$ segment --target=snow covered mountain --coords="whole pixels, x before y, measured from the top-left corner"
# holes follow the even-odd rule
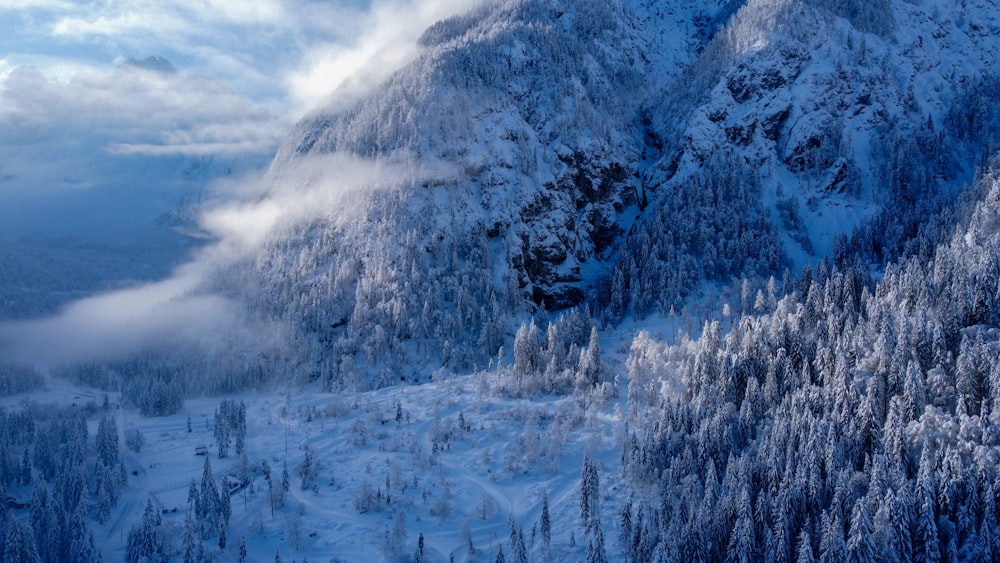
[[[40,353],[56,355],[61,339],[84,351],[46,372],[25,361],[0,369],[0,510],[0,551],[7,560],[228,560],[273,561],[292,554],[316,560],[510,561],[993,561],[1000,550],[1000,179],[1000,15],[987,0],[764,0],[697,2],[521,0],[490,3],[427,29],[414,60],[357,104],[332,100],[303,119],[275,156],[264,179],[229,204],[203,209],[197,224],[217,239],[167,281],[75,304],[61,320],[0,324],[0,356],[21,358],[24,332]],[[55,286],[72,267],[33,261],[27,240],[0,267]],[[173,74],[155,58],[120,70]]]
[[[542,308],[549,311],[585,304],[608,320],[672,311],[702,285],[796,270],[835,250],[836,238],[882,217],[879,212],[967,183],[997,137],[974,109],[991,86],[1000,49],[997,14],[985,2],[673,2],[564,2],[525,0],[484,4],[477,10],[433,25],[420,40],[421,55],[356,105],[319,108],[300,122],[271,165],[275,185],[336,155],[405,164],[415,179],[358,194],[361,210],[346,214],[334,205],[314,220],[280,229],[236,277],[235,291],[307,333],[327,379],[343,383],[342,359],[352,357],[348,370],[393,372],[415,365],[464,369],[485,363],[511,335],[510,320]],[[918,159],[928,143],[938,148],[934,159]]]

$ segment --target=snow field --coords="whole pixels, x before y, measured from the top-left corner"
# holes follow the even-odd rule
[[[249,561],[272,561],[277,551],[283,560],[362,561],[407,559],[415,554],[420,533],[425,538],[425,561],[492,561],[501,543],[507,555],[512,522],[521,527],[533,560],[576,560],[585,557],[586,541],[579,513],[580,473],[585,451],[597,462],[603,480],[616,468],[620,421],[612,404],[591,396],[589,409],[583,396],[551,397],[530,401],[505,397],[497,390],[495,371],[414,386],[399,386],[373,392],[344,394],[304,393],[295,396],[255,393],[236,398],[247,404],[247,458],[252,474],[250,485],[233,495],[227,547],[220,552],[214,538],[204,541],[205,550],[223,560],[236,560],[240,538],[245,538]],[[174,528],[178,546],[188,508],[187,491],[192,477],[199,484],[205,457],[194,454],[197,444],[209,445],[209,460],[217,476],[237,469],[241,461],[235,456],[219,460],[210,425],[219,399],[188,400],[182,413],[149,420],[127,410],[120,411],[122,433],[141,431],[146,441],[140,452],[126,452],[129,484],[110,522],[94,532],[108,561],[122,557],[128,529],[140,520],[148,496],[162,510],[164,525]],[[259,468],[263,459],[270,465],[276,490],[285,462],[291,478],[286,500],[271,509],[268,486]],[[552,551],[546,553],[537,527],[544,493],[548,493],[552,526]],[[298,471],[308,448],[319,462],[317,486],[302,490]],[[624,500],[616,498],[617,483],[602,481],[602,514],[609,519]],[[615,523],[603,523],[607,542],[615,541]],[[398,514],[402,513],[404,534],[397,533]],[[191,415],[192,431],[187,433],[187,416]]]

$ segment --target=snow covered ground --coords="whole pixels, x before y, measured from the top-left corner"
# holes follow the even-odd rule
[[[219,550],[215,537],[204,542],[206,551],[224,561],[237,559],[241,539],[246,542],[249,561],[273,561],[276,551],[286,560],[376,561],[412,557],[422,534],[426,543],[424,561],[493,561],[500,543],[508,553],[512,522],[522,528],[529,549],[536,560],[579,560],[585,556],[584,531],[580,518],[580,474],[585,452],[597,463],[601,480],[601,504],[608,545],[617,540],[611,517],[623,502],[613,473],[619,473],[622,431],[619,400],[578,395],[527,400],[507,397],[497,389],[496,371],[412,386],[405,384],[373,392],[352,394],[254,392],[235,397],[247,405],[247,440],[244,461],[234,455],[220,460],[213,438],[212,421],[218,398],[187,400],[182,411],[169,417],[147,418],[111,403],[122,434],[142,433],[144,444],[138,452],[124,450],[129,482],[108,523],[93,530],[105,561],[123,560],[129,528],[139,523],[148,498],[162,513],[163,523],[174,539],[174,550],[180,550],[191,479],[200,482],[206,456],[195,455],[198,445],[208,445],[208,458],[216,474],[238,473],[242,462],[250,466],[250,485],[233,493],[227,548]],[[32,393],[31,399],[42,402],[102,402],[98,393],[57,380],[49,382],[49,391]],[[264,460],[271,466],[276,490],[285,463],[291,477],[287,499],[272,509],[267,484],[260,468]],[[302,490],[298,470],[309,449],[319,463],[317,486]],[[552,525],[551,554],[545,554],[538,528],[544,494],[548,495]],[[398,554],[388,549],[402,513],[403,542]],[[25,397],[9,397],[3,402],[14,405]]]

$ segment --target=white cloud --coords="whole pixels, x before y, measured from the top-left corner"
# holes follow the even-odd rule
[[[480,0],[373,0],[367,3],[350,0],[335,2],[315,0],[261,0],[254,2],[227,0],[182,0],[167,2],[148,0],[110,0],[98,3],[21,0],[0,5],[0,13],[11,12],[27,15],[32,25],[10,25],[9,31],[0,23],[0,35],[11,35],[9,49],[24,49],[23,45],[78,45],[91,55],[90,64],[102,53],[113,53],[113,57],[141,57],[160,54],[176,61],[180,69],[215,77],[277,113],[291,113],[295,119],[327,97],[335,89],[350,83],[354,94],[398,68],[413,56],[416,38],[429,25],[440,19],[472,8]],[[38,53],[19,53],[18,60],[34,56],[39,63]],[[47,64],[40,67],[49,76],[52,72]],[[59,55],[72,59],[64,50]]]
[[[21,362],[56,364],[66,362],[90,361],[131,355],[154,343],[164,347],[201,345],[212,341],[234,323],[237,312],[233,304],[216,296],[200,296],[188,295],[197,277],[180,273],[177,277],[164,281],[76,301],[56,317],[13,323],[0,323],[0,351],[6,359]]]
[[[120,154],[267,154],[275,149],[285,134],[287,124],[215,81],[177,74],[167,74],[136,69],[123,68],[109,73],[79,72],[68,82],[50,80],[31,67],[21,67],[5,76],[0,85],[0,144],[22,144],[60,136],[79,136],[83,131],[96,142],[105,143],[108,150]]]
[[[226,200],[205,212],[199,224],[216,241],[198,251],[190,261],[178,268],[170,279],[87,298],[73,303],[52,318],[0,323],[0,358],[36,364],[58,364],[129,356],[149,347],[212,349],[217,346],[238,343],[251,349],[258,344],[255,334],[264,334],[270,344],[284,331],[280,325],[250,325],[263,321],[250,319],[234,301],[205,291],[204,284],[217,270],[258,251],[274,231],[304,224],[321,217],[330,222],[345,221],[363,212],[370,192],[430,177],[441,178],[452,173],[448,167],[413,163],[404,159],[374,162],[346,156],[335,155],[303,162],[301,166],[275,177],[233,179],[218,187]]]
[[[75,6],[74,2],[62,0],[5,0],[0,5],[0,11],[25,10],[43,9],[46,10],[64,10],[73,9]]]
[[[427,27],[440,19],[472,9],[482,0],[387,0],[373,3],[371,9],[357,24],[361,32],[350,42],[319,42],[306,50],[297,68],[288,74],[285,82],[299,112],[304,113],[334,95],[333,103],[341,107],[355,101],[417,54],[415,41]]]

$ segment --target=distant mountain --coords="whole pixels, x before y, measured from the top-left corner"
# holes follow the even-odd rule
[[[272,178],[292,177],[296,168],[339,153],[379,161],[434,163],[436,173],[394,188],[362,194],[363,210],[345,219],[336,208],[322,219],[276,231],[264,252],[235,277],[233,288],[266,311],[290,321],[306,334],[330,381],[351,380],[340,372],[370,372],[422,371],[440,364],[455,369],[485,364],[511,335],[511,319],[526,313],[585,305],[608,321],[672,310],[705,284],[793,271],[843,247],[852,230],[881,221],[881,230],[865,251],[878,261],[906,240],[922,201],[968,182],[998,136],[975,109],[996,74],[998,17],[986,2],[674,2],[566,2],[528,0],[488,4],[430,27],[420,40],[421,55],[350,109],[316,110],[300,122],[272,163]],[[879,213],[901,206],[894,224]]]

